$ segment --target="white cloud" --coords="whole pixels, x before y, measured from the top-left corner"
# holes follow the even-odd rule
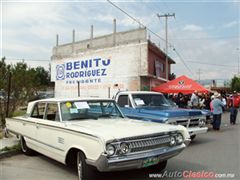
[[[3,21],[7,21],[8,24],[18,21],[18,24],[34,25],[38,24],[53,23],[58,23],[63,22],[63,17],[61,12],[65,9],[65,6],[54,6],[50,4],[38,3],[10,3],[3,3]]]
[[[19,53],[28,52],[30,54],[35,54],[35,53],[40,55],[43,54],[49,53],[51,51],[50,49],[43,46],[41,46],[34,44],[36,45],[30,44],[13,44],[9,45],[3,45],[3,48],[7,51],[17,52]]]
[[[30,59],[50,59],[52,48],[55,44],[55,38],[58,33],[60,44],[71,42],[73,28],[76,32],[76,41],[90,38],[90,26],[94,24],[94,37],[101,35],[112,33],[112,27],[113,19],[117,18],[117,31],[124,31],[130,29],[136,28],[140,25],[121,12],[117,10],[106,2],[102,3],[96,3],[80,2],[76,3],[3,3],[3,51],[5,56]],[[171,27],[175,27],[174,22],[172,26],[170,20],[169,25],[169,40],[175,47],[184,59],[195,75],[194,79],[198,77],[197,72],[199,68],[202,69],[202,78],[210,79],[222,77],[230,78],[236,72],[236,68],[228,68],[216,66],[217,67],[187,62],[187,60],[197,61],[209,63],[230,64],[237,65],[237,55],[231,52],[239,46],[236,39],[211,39],[210,31],[214,32],[214,24],[209,28],[194,24],[189,23],[181,26],[176,29],[171,29]],[[137,3],[119,3],[120,7],[125,10],[134,17],[138,19],[144,24],[151,25],[151,29],[165,39],[164,23],[158,20],[155,13],[149,8]],[[173,72],[179,75],[185,74],[191,77],[191,75],[174,52],[169,49],[170,56],[178,63],[173,68]],[[239,25],[239,21],[233,21],[222,25],[226,28],[234,27]],[[152,33],[150,38],[158,44],[159,40]],[[162,49],[165,49],[165,42],[161,40]]]
[[[187,24],[189,25],[185,25],[185,28],[184,26],[183,30],[188,31],[202,31],[203,30],[202,27],[201,27],[197,25],[191,24]]]
[[[98,14],[96,17],[97,20],[103,22],[109,22],[107,23],[112,22],[113,22],[114,17],[115,18],[113,15],[108,14],[102,15],[104,14]]]
[[[237,60],[238,58],[236,52],[234,55],[233,51],[238,47],[238,38],[210,38],[213,36],[209,34],[209,30],[205,28],[201,28],[201,31],[187,31],[183,28],[179,28],[177,29],[170,29],[169,31],[170,43],[173,44],[189,68],[190,68],[194,75],[192,75],[184,65],[175,52],[169,49],[170,56],[176,61],[176,65],[173,65],[173,72],[179,75],[185,74],[195,79],[198,79],[198,72],[201,68],[201,79],[216,79],[223,78],[221,79],[232,78],[237,72]],[[209,64],[220,64],[214,66]],[[183,27],[189,27],[187,24]],[[228,65],[226,66],[220,66],[222,65]],[[194,63],[189,61],[194,61]]]
[[[237,42],[236,41],[228,40],[223,41],[213,40],[197,40],[195,41],[183,41],[178,43],[177,47],[181,47],[180,52],[184,59],[195,75],[196,76],[198,76],[197,72],[200,68],[202,72],[202,76],[206,79],[223,78],[230,78],[237,72],[235,67],[227,67],[207,65],[188,62],[192,61],[209,64],[215,64],[224,65],[224,64],[228,65],[237,66],[237,56],[235,56],[231,53],[233,48],[234,49]],[[182,64],[182,68],[178,68],[183,70],[181,71],[183,72],[187,72],[187,70],[180,61],[177,65]]]
[[[235,20],[235,21],[230,22],[223,25],[224,28],[231,28],[237,26],[239,26],[240,25],[240,21]]]

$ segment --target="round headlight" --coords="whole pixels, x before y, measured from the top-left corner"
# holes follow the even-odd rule
[[[177,144],[179,144],[183,143],[183,136],[180,134],[179,133],[176,137]]]
[[[115,147],[113,145],[109,144],[108,146],[107,144],[106,151],[108,156],[111,156],[115,154]]]
[[[176,144],[176,140],[174,136],[171,136],[170,139],[170,146],[174,146]]]
[[[121,143],[120,148],[120,150],[121,154],[125,154],[129,152],[129,145],[126,143]]]
[[[205,126],[206,122],[205,123],[205,119],[200,119],[199,122],[199,126],[201,127]]]

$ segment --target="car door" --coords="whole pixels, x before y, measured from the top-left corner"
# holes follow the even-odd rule
[[[20,126],[22,129],[22,136],[24,136],[24,138],[28,146],[33,149],[38,150],[38,146],[39,144],[37,138],[37,124],[38,120],[43,118],[45,111],[45,109],[46,103],[40,102],[36,102],[38,103],[35,103],[29,117],[25,120],[27,121],[22,121]]]
[[[47,102],[45,107],[46,107],[44,116],[43,118],[38,120],[36,127],[37,129],[37,139],[41,147],[41,152],[46,155],[52,157],[52,158],[57,160],[62,161],[63,155],[65,150],[64,147],[66,134],[66,130],[63,128],[63,124],[60,120],[59,113],[59,107],[58,103],[54,102]]]

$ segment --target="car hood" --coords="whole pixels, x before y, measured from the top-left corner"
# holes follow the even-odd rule
[[[202,114],[201,110],[195,109],[184,109],[171,107],[171,108],[152,107],[143,107],[142,108],[138,108],[136,109],[141,113],[147,114],[160,116],[168,118],[180,117],[193,116],[201,116]]]
[[[213,114],[212,113],[211,111],[206,109],[203,109],[201,110],[203,115],[209,116]]]
[[[76,131],[77,131],[95,136],[96,136],[102,139],[106,142],[111,140],[124,138],[137,136],[153,134],[158,133],[163,133],[171,131],[182,131],[182,132],[187,139],[188,133],[185,127],[181,126],[170,125],[166,124],[162,124],[150,122],[134,120],[126,118],[122,118],[120,119],[108,119],[88,120],[80,121],[68,122],[67,125],[70,128]]]

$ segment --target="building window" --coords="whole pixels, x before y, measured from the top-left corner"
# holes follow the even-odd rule
[[[160,62],[160,61],[156,59],[155,62],[155,74],[158,78],[159,77],[161,76],[159,75],[165,71],[164,64]]]

